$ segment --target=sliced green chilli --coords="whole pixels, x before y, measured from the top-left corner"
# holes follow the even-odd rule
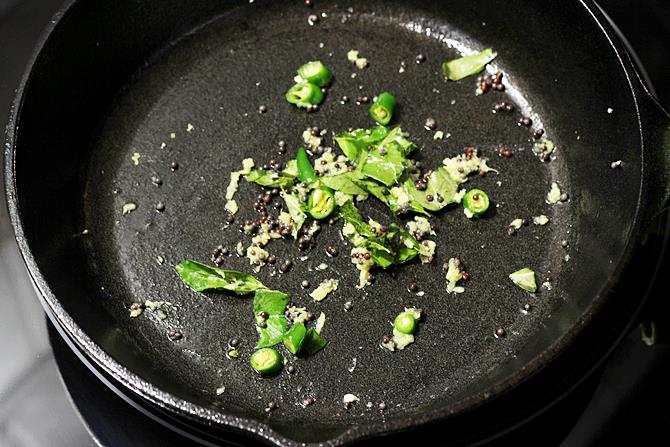
[[[400,332],[406,334],[413,334],[416,329],[416,321],[415,316],[408,312],[403,312],[396,317],[394,321],[394,328]]]
[[[256,351],[251,355],[250,360],[251,365],[255,370],[261,374],[266,375],[274,374],[280,370],[283,364],[282,357],[279,352],[272,348],[263,348]]]
[[[396,106],[396,98],[388,92],[382,92],[377,98],[370,108],[369,111],[371,117],[378,123],[382,125],[386,125],[390,122]]]
[[[488,196],[485,192],[479,189],[473,189],[468,191],[463,198],[463,205],[471,214],[476,216],[481,215],[487,211],[490,204]]]
[[[306,81],[317,85],[323,87],[330,83],[332,76],[331,71],[320,61],[310,61],[299,68],[298,73],[301,78]]]
[[[317,105],[321,103],[324,97],[323,93],[318,85],[308,82],[301,82],[290,88],[286,94],[286,98],[288,102],[302,108],[306,108],[313,105]]]
[[[296,160],[298,172],[299,179],[303,182],[308,183],[312,183],[318,179],[316,175],[313,167],[304,147],[300,147],[298,151],[296,156]]]
[[[329,216],[335,209],[336,205],[336,201],[334,193],[330,188],[324,187],[319,187],[310,193],[308,205],[308,211],[311,216],[316,219],[323,219]]]

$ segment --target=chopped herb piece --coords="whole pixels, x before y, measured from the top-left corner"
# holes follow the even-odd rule
[[[285,312],[289,299],[288,295],[278,291],[264,289],[256,291],[254,298],[253,310],[257,322],[256,327],[259,334],[259,340],[256,345],[256,349],[272,346],[281,342],[288,330],[288,321],[285,316]]]
[[[250,360],[251,366],[258,372],[263,375],[268,375],[276,373],[281,369],[283,363],[281,354],[273,348],[263,348],[256,351],[251,355]]]
[[[252,276],[244,272],[214,268],[191,260],[184,260],[175,269],[185,283],[194,290],[198,292],[209,290],[224,290],[233,292],[237,294],[247,294],[265,288],[262,283]]]
[[[367,194],[368,191],[359,184],[362,180],[359,172],[354,171],[350,172],[344,172],[344,173],[331,176],[325,176],[320,178],[319,180],[322,185],[336,191],[355,196],[363,195]]]
[[[289,296],[282,292],[266,289],[261,289],[255,292],[253,307],[254,314],[259,314],[266,311],[269,315],[283,315],[289,300]]]
[[[228,357],[235,359],[239,357],[239,350],[237,349],[232,349],[227,353]]]
[[[284,335],[283,342],[286,348],[293,354],[297,354],[300,350],[302,346],[307,330],[303,323],[299,323],[293,325],[289,331]]]
[[[303,182],[307,183],[311,183],[319,180],[314,171],[314,169],[304,147],[300,147],[297,153],[296,158],[297,167],[299,175],[299,179]]]
[[[391,120],[396,104],[396,98],[388,92],[382,92],[377,98],[369,110],[370,116],[377,122],[382,125],[387,125]]]
[[[369,151],[366,158],[363,162],[361,172],[367,176],[382,183],[388,187],[395,185],[404,172],[409,167],[410,163],[405,156],[403,148],[396,144],[384,146],[381,144]]]
[[[376,144],[384,140],[390,131],[386,127],[379,126],[367,129],[360,129],[350,132],[339,133],[334,139],[342,151],[349,160],[354,163],[358,162],[362,152],[366,150],[368,146]]]
[[[300,82],[289,89],[286,94],[286,98],[288,102],[295,105],[300,108],[307,108],[311,106],[320,104],[323,100],[324,96],[323,93],[318,85],[308,82]]]
[[[336,290],[339,284],[339,281],[335,279],[327,279],[320,284],[315,290],[310,293],[310,297],[311,297],[316,301],[321,301],[327,297],[331,293]]]
[[[308,211],[311,216],[316,219],[323,219],[329,216],[336,209],[336,202],[334,193],[330,188],[324,187],[320,187],[313,190],[309,196]]]
[[[429,177],[424,190],[419,190],[412,179],[407,179],[404,184],[405,190],[409,193],[410,197],[418,203],[422,208],[433,211],[438,211],[450,204],[456,202],[460,202],[461,196],[458,192],[458,182],[453,179],[446,168],[440,167],[432,172]]]
[[[266,187],[286,188],[294,183],[296,177],[284,171],[280,172],[269,170],[253,170],[245,176],[246,180]]]
[[[388,134],[379,144],[379,148],[387,150],[393,147],[397,148],[402,155],[402,156],[407,157],[417,146],[409,140],[406,133],[404,133],[400,127],[396,127],[388,133]]]
[[[311,61],[298,68],[298,74],[303,80],[322,87],[326,86],[330,83],[332,76],[331,71],[320,61]]]
[[[469,76],[476,74],[482,71],[488,63],[490,63],[498,55],[490,47],[481,52],[463,57],[443,63],[442,67],[444,76],[453,81],[457,81]]]
[[[535,293],[537,289],[534,271],[528,268],[523,268],[509,275],[509,278],[519,287],[531,293]]]

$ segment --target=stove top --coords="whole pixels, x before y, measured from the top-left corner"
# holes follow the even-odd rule
[[[177,444],[181,446],[203,445],[176,433],[137,409],[125,397],[114,392],[87,369],[45,317],[15,244],[5,209],[0,206],[0,326],[3,330],[0,344],[0,446],[22,447],[43,446],[115,446],[119,445],[160,446]],[[604,366],[563,400],[528,423],[499,438],[489,445],[536,445],[539,435],[548,446],[576,446],[642,444],[664,435],[670,427],[670,385],[666,373],[670,368],[670,344],[664,339],[663,328],[670,328],[670,307],[660,286],[644,310],[643,319],[654,320],[658,327],[656,345],[646,346],[637,328],[629,334]],[[670,109],[670,85],[665,78],[670,69],[670,4],[665,0],[604,0],[599,3],[627,36],[656,87],[657,97]],[[59,6],[62,0],[0,0],[0,122],[5,122],[16,85],[41,30]],[[669,271],[670,260],[666,258],[664,268]]]

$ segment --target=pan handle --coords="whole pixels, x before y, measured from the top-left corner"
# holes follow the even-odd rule
[[[637,70],[634,70],[633,89],[638,102],[638,107],[641,131],[644,159],[644,177],[645,199],[646,221],[651,222],[670,208],[670,116],[647,87]]]
[[[642,204],[644,212],[643,221],[649,223],[649,228],[653,227],[652,223],[656,222],[658,217],[670,208],[670,116],[657,99],[651,80],[633,47],[621,30],[601,6],[594,2],[595,8],[619,40],[624,50],[624,55],[628,60],[627,68],[630,72],[632,88],[638,104],[644,159],[644,172],[645,200]]]

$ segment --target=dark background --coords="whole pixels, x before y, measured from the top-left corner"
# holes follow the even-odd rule
[[[15,246],[3,204],[0,208],[0,447],[63,446],[73,447],[98,445],[86,431],[64,390],[47,336],[45,319]],[[645,310],[642,318],[656,320],[660,334],[658,342],[650,347],[641,342],[638,329],[631,332],[604,368],[573,396],[563,410],[545,415],[564,427],[554,433],[556,440],[545,445],[582,446],[601,445],[664,445],[670,428],[670,343],[663,338],[664,328],[670,328],[670,309],[664,284],[659,284]],[[627,37],[651,79],[659,99],[666,109],[670,109],[670,0],[600,0],[600,4]],[[18,80],[38,36],[62,0],[0,0],[0,123],[4,126]],[[527,434],[530,440],[541,434],[529,428]],[[134,417],[133,410],[128,407],[128,415]]]

